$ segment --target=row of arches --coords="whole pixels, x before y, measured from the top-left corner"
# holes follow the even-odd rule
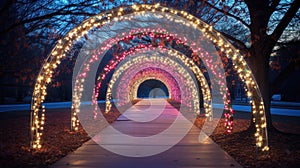
[[[116,85],[112,86],[112,88],[116,88],[116,98],[119,99],[128,99],[123,101],[125,102],[137,98],[138,93],[137,95],[139,85],[143,83],[144,81],[153,79],[154,80],[158,80],[163,83],[166,87],[168,91],[168,97],[173,100],[178,101],[182,100],[181,99],[181,95],[179,85],[175,78],[169,73],[166,71],[162,69],[150,67],[151,68],[145,68],[135,73],[131,80],[127,80],[120,78],[119,80],[125,82],[119,82],[119,84],[117,87]],[[127,73],[122,76],[124,77],[128,76],[126,75],[132,72],[128,71],[127,71]],[[130,95],[127,98],[126,95]]]
[[[72,30],[58,42],[49,55],[46,60],[40,71],[36,81],[31,107],[31,144],[33,148],[41,148],[41,139],[45,116],[42,104],[45,100],[47,84],[51,82],[53,72],[60,63],[61,59],[65,58],[67,53],[71,48],[73,43],[83,37],[88,35],[89,39],[94,39],[92,42],[88,40],[79,55],[76,62],[78,69],[75,65],[74,82],[74,90],[72,106],[72,127],[75,131],[78,129],[79,121],[76,115],[80,112],[81,100],[83,92],[86,89],[85,84],[87,78],[95,76],[95,70],[104,54],[115,44],[127,38],[131,38],[146,33],[151,37],[159,33],[166,38],[174,37],[191,48],[204,63],[209,71],[210,79],[218,78],[215,80],[211,80],[212,86],[208,95],[212,97],[218,97],[211,102],[223,102],[226,108],[229,101],[227,94],[226,86],[224,74],[222,70],[222,63],[219,58],[218,51],[225,53],[228,58],[232,60],[233,64],[242,80],[246,83],[248,96],[251,97],[252,112],[256,128],[255,134],[257,147],[264,151],[268,150],[268,146],[266,125],[263,102],[262,98],[253,75],[242,55],[224,38],[210,26],[193,16],[184,11],[180,11],[157,5],[132,5],[134,6],[117,8],[90,18]],[[192,82],[184,93],[188,97],[193,99],[194,108],[199,107],[199,90],[194,88]],[[110,67],[106,67],[106,72],[116,68],[117,63],[113,60]],[[101,85],[98,83],[92,92],[95,93]],[[100,79],[106,78],[105,73],[101,73]],[[97,94],[93,94],[93,103],[96,100]],[[119,56],[122,61],[126,54]],[[129,54],[137,51],[128,50]],[[166,50],[174,52],[167,47]],[[205,108],[209,110],[210,104]],[[110,93],[106,94],[109,98]],[[202,93],[206,93],[205,89]],[[144,56],[144,59],[149,58]]]

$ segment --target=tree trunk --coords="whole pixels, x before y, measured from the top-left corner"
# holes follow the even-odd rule
[[[269,7],[269,1],[265,0],[248,0],[244,2],[247,4],[250,13],[251,25],[250,23],[251,39],[252,46],[249,50],[250,54],[249,61],[251,68],[253,72],[264,102],[265,114],[266,118],[266,122],[268,130],[276,130],[272,124],[272,120],[270,111],[271,99],[271,87],[269,79],[269,58],[276,41],[275,42],[266,34],[267,30],[269,19],[272,13]],[[254,123],[252,122],[250,129],[254,127]],[[252,117],[253,120],[253,114]]]
[[[269,59],[268,52],[267,53],[263,52],[262,45],[255,44],[250,50],[251,56],[249,59],[249,62],[254,75],[263,99],[264,103],[265,112],[266,120],[267,127],[269,131],[274,131],[276,130],[272,123],[272,117],[270,112],[271,102],[271,96],[272,90],[269,78]],[[252,121],[250,128],[254,128],[254,124]],[[253,120],[253,114],[252,116],[252,120]]]

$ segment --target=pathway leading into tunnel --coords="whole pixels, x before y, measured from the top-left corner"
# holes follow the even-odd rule
[[[162,167],[166,168],[183,167],[241,167],[237,162],[224,151],[208,137],[206,136],[205,141],[199,142],[199,136],[200,130],[193,125],[184,138],[179,141],[176,145],[165,151],[151,156],[141,157],[153,150],[162,149],[166,147],[173,137],[180,136],[187,125],[182,114],[164,99],[144,99],[139,102],[127,110],[110,126],[101,131],[108,133],[101,133],[101,136],[96,135],[93,139],[85,143],[79,148],[54,164],[50,167],[86,167],[125,168],[144,167],[142,168]],[[174,129],[168,132],[166,136],[161,137],[151,142],[147,141],[131,140],[129,141],[123,138],[119,133],[111,132],[111,127],[129,136],[144,138],[158,134],[171,127],[175,120],[179,123]],[[112,149],[125,154],[135,155],[135,157],[130,157],[116,154],[105,149],[95,142],[101,143],[106,149]]]

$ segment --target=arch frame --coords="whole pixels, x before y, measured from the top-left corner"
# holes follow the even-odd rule
[[[41,107],[47,93],[46,88],[47,84],[51,82],[53,72],[60,63],[60,60],[66,56],[66,51],[69,51],[73,41],[86,34],[91,27],[97,27],[106,24],[109,19],[113,16],[118,16],[124,13],[136,12],[144,10],[145,11],[155,11],[159,10],[163,12],[170,12],[171,14],[175,14],[194,22],[194,26],[199,26],[205,30],[208,30],[209,34],[206,35],[213,41],[217,41],[223,50],[228,49],[225,53],[232,55],[231,59],[236,62],[233,63],[238,66],[238,71],[241,75],[248,88],[247,92],[249,96],[253,97],[251,102],[252,108],[252,112],[255,118],[254,122],[257,124],[255,136],[257,141],[256,145],[264,151],[268,150],[266,125],[263,100],[254,77],[243,57],[237,58],[240,54],[238,52],[234,52],[234,47],[229,43],[216,31],[212,27],[207,25],[188,13],[183,11],[179,11],[157,5],[135,5],[124,10],[124,7],[112,10],[114,12],[109,12],[102,14],[96,16],[97,20],[94,17],[86,20],[76,28],[71,30],[62,40],[59,40],[57,45],[53,49],[47,58],[37,78],[33,94],[33,97],[31,105],[31,122],[30,126],[31,134],[31,147],[35,149],[41,148],[41,142],[40,144],[42,133],[41,133],[45,117],[39,117]],[[81,36],[77,36],[77,32],[81,32]],[[98,21],[104,19],[102,23],[98,22]],[[245,67],[247,71],[242,72]],[[223,39],[221,42],[216,39]],[[93,24],[97,21],[96,25]]]
[[[130,60],[133,56],[141,54],[142,55],[147,55],[150,57],[151,53],[153,55],[158,54],[163,57],[164,56],[168,59],[175,60],[172,62],[175,62],[180,61],[178,62],[178,66],[182,64],[186,67],[191,70],[191,72],[194,74],[201,85],[201,89],[204,96],[204,104],[206,111],[206,116],[211,118],[212,114],[211,97],[209,88],[208,83],[205,78],[200,69],[192,60],[186,57],[181,53],[171,49],[167,50],[164,49],[159,47],[150,47],[145,50],[139,50],[139,54],[132,55],[128,57]],[[110,81],[107,89],[114,88],[114,84],[110,84],[112,83]],[[106,101],[108,103],[110,102],[110,98],[107,98]],[[126,79],[130,79],[131,77],[126,75]],[[123,70],[125,69],[121,66],[118,68]],[[133,72],[129,72],[128,75],[133,74]],[[117,72],[116,70],[114,74]],[[121,82],[124,83],[124,81]]]
[[[180,93],[173,93],[172,89],[173,90],[178,91],[180,90],[177,82],[170,74],[163,70],[155,68],[150,68],[146,69],[144,70],[146,71],[140,71],[137,73],[135,75],[129,82],[128,84],[126,83],[120,83],[123,85],[120,87],[118,87],[117,90],[117,94],[121,92],[121,89],[124,85],[125,89],[122,89],[122,90],[126,91],[128,90],[129,95],[135,95],[132,93],[130,94],[129,88],[136,85],[135,83],[141,79],[141,78],[146,80],[149,79],[155,79],[160,81],[164,83],[166,86],[169,85],[169,92],[169,98],[174,100],[176,101],[180,101],[181,95],[180,97]],[[120,95],[117,95],[117,98],[124,97],[124,96]],[[152,69],[152,71],[148,70],[148,69]],[[122,79],[119,80],[123,81]]]
[[[143,54],[141,55],[137,54],[137,56],[127,61],[115,71],[110,81],[107,89],[106,106],[106,112],[109,112],[111,105],[110,101],[112,93],[112,89],[114,88],[114,83],[119,79],[121,75],[123,75],[126,70],[130,68],[130,66],[134,64],[135,65],[133,69],[133,71],[137,72],[144,69],[149,68],[159,68],[164,70],[168,72],[169,73],[179,71],[183,71],[184,73],[184,68],[182,67],[177,63],[173,60],[169,58],[164,58],[163,56],[159,56],[153,55],[150,57],[146,56]],[[192,78],[190,73],[187,72],[183,74],[180,73],[176,73],[178,78],[174,78],[176,79],[180,78],[181,74],[184,79],[186,79],[183,81],[191,81],[186,83],[190,86],[188,87],[183,87],[185,83],[181,83],[181,91],[185,90],[189,88],[193,88],[190,93],[195,93],[197,89],[196,84],[195,86],[191,86],[189,85],[193,83],[193,78]],[[199,105],[199,95],[197,94],[190,94],[192,95],[186,94],[190,92],[185,92],[183,93],[188,95],[181,95],[183,96],[187,96],[187,99],[190,95],[191,96],[193,97],[195,101],[190,107],[194,107],[195,113],[200,112],[200,109],[198,109]],[[183,80],[175,80],[180,83]],[[178,66],[171,66],[169,65],[174,65],[176,64]],[[170,67],[167,69],[162,69],[166,67]],[[189,107],[189,102],[190,101],[186,102]],[[126,76],[126,78],[132,78],[130,77]]]

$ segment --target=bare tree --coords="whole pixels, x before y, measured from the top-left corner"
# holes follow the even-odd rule
[[[275,46],[283,42],[287,43],[294,40],[299,40],[300,24],[300,13],[299,9],[300,5],[300,1],[294,0],[295,1],[273,0],[241,0],[229,1],[223,0],[219,1],[210,0],[212,1],[205,0],[201,2],[212,9],[210,12],[222,14],[223,15],[215,15],[219,19],[212,20],[208,23],[215,25],[215,28],[222,32],[228,39],[246,53],[247,59],[253,71],[262,94],[265,106],[268,129],[274,129],[272,123],[270,111],[270,107],[272,91],[272,84],[269,78],[269,72],[270,68],[269,63],[271,54]],[[290,65],[300,64],[298,59]],[[205,14],[200,17],[205,19]],[[197,4],[196,0],[193,4]],[[231,20],[231,22],[227,22],[225,21]]]

